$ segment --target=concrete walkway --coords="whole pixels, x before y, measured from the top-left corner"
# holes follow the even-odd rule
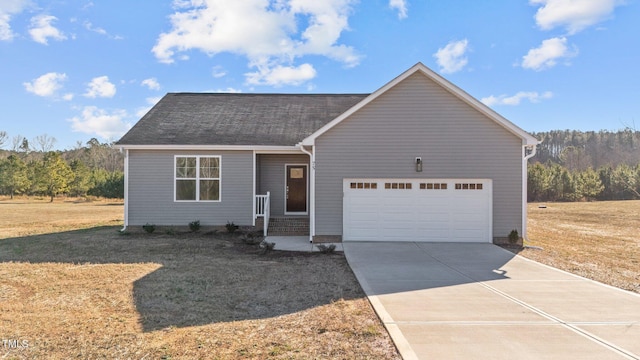
[[[640,359],[640,296],[573,275],[523,258],[491,244],[474,244],[349,242],[343,244],[348,262],[404,358],[413,359]]]
[[[314,252],[319,252],[318,245],[320,244],[312,244],[309,240],[309,236],[267,236],[266,241],[275,243],[274,250],[289,251]],[[332,243],[336,246],[335,251],[339,252],[343,251],[343,247],[342,243]],[[332,245],[328,243],[323,245],[330,246],[328,245]]]

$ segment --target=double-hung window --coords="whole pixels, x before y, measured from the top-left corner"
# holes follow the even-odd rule
[[[221,160],[220,156],[175,156],[175,201],[220,201],[221,196],[221,167],[220,169]]]

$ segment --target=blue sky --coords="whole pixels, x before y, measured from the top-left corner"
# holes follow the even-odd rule
[[[85,142],[94,137],[101,141],[116,140],[167,92],[193,92],[368,93],[374,91],[416,63],[420,61],[529,132],[557,129],[615,130],[630,126],[640,130],[640,0],[322,0],[204,0],[130,1],[0,0],[0,130],[9,133],[3,148],[11,148],[13,139],[19,135],[31,140],[44,133],[57,139],[56,149],[73,148],[78,141]]]

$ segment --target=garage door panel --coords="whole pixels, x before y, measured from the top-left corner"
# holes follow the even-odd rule
[[[415,231],[412,230],[414,229],[400,228],[390,228],[386,229],[383,229],[382,234],[385,238],[395,239],[399,239],[401,238],[405,240],[403,241],[408,241],[411,237],[415,236]]]
[[[353,237],[354,240],[366,240],[372,238],[377,237],[377,229],[373,229],[369,227],[365,227],[359,228],[356,227],[352,229],[352,230],[354,234]]]
[[[483,179],[479,180],[437,179],[432,180],[414,179],[358,179],[345,180],[343,210],[344,231],[343,240],[392,241],[491,242],[492,201],[491,180]],[[376,188],[363,189],[350,188],[350,182],[375,183]],[[399,188],[385,188],[385,184],[396,186]]]
[[[384,213],[384,214],[379,220],[385,224],[401,223],[406,223],[411,224],[416,222],[411,220],[410,219],[412,212],[410,211],[402,212],[396,211],[398,212],[394,212]]]
[[[350,217],[351,221],[355,222],[360,221],[376,221],[378,215],[378,211],[359,211],[357,212],[351,212]]]

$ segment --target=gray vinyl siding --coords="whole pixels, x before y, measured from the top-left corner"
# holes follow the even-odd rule
[[[257,161],[258,167],[258,194],[265,194],[269,190],[271,198],[271,216],[284,216],[285,194],[285,164],[309,164],[309,156],[304,154],[298,155],[293,154],[281,155],[264,155],[260,154]]]
[[[316,143],[316,235],[342,235],[342,180],[346,178],[486,178],[493,180],[493,237],[505,237],[513,228],[522,233],[522,140],[497,124],[423,75],[416,73],[394,87],[315,140]],[[423,172],[415,172],[414,157],[423,157]]]
[[[230,221],[240,225],[251,225],[253,210],[253,153],[249,151],[167,151],[145,150],[129,150],[129,187],[128,191],[129,225],[143,225],[147,223],[162,225],[185,226],[195,220],[200,220],[202,225],[223,225]],[[174,185],[174,155],[211,155],[221,156],[221,202],[175,202]]]

